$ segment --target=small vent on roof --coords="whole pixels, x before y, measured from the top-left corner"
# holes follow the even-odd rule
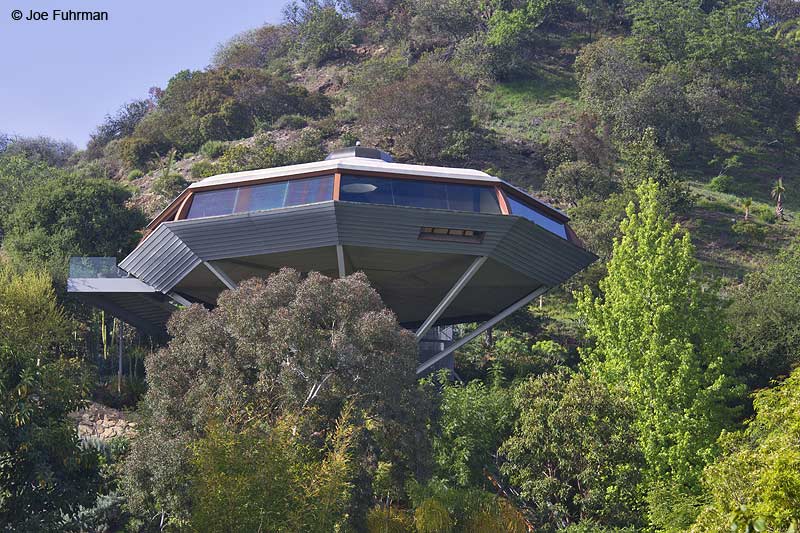
[[[339,159],[351,157],[356,157],[378,159],[388,162],[394,162],[392,156],[386,152],[375,148],[361,147],[359,142],[354,146],[337,150],[331,153],[325,158],[326,160]]]

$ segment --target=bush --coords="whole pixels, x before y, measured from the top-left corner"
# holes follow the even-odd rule
[[[283,115],[275,122],[274,127],[276,129],[301,129],[308,125],[308,122],[306,118],[300,115],[294,114],[290,114],[288,115]]]
[[[161,174],[153,181],[152,188],[153,192],[166,199],[171,199],[175,197],[188,186],[188,183],[182,175],[178,173],[171,173],[167,174]]]
[[[747,221],[739,220],[732,224],[731,229],[740,245],[762,243],[766,235],[766,228],[751,221]]]
[[[195,163],[191,168],[191,174],[194,179],[200,179],[208,177],[217,174],[217,165],[208,161],[202,160]]]
[[[473,93],[472,87],[457,75],[447,63],[431,60],[425,60],[415,65],[405,78],[382,85],[375,85],[372,90],[360,96],[356,105],[361,128],[379,144],[393,144],[398,155],[411,157],[419,162],[429,162],[439,160],[452,139],[451,135],[471,127],[471,111],[469,103]]]
[[[201,153],[210,159],[216,159],[221,156],[229,145],[229,143],[222,141],[214,140],[210,140],[205,142],[200,148],[200,153]]]
[[[709,183],[708,187],[710,190],[722,193],[728,193],[732,192],[733,178],[730,176],[725,174],[721,174],[714,177]]]
[[[289,26],[295,50],[301,60],[307,64],[318,65],[327,60],[339,57],[345,52],[354,41],[354,31],[350,22],[330,3],[317,0],[302,0],[302,2],[293,1],[286,8],[284,13]]]
[[[131,181],[138,179],[144,176],[144,172],[142,170],[138,169],[133,169],[127,174],[127,178],[130,182]]]
[[[375,507],[368,512],[367,519],[367,529],[368,533],[407,533],[413,530],[413,521],[407,513],[393,507],[381,508],[383,507]]]

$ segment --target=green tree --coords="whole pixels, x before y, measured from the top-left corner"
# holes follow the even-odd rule
[[[252,423],[237,431],[217,424],[212,426],[204,437],[192,445],[193,483],[193,506],[190,524],[193,531],[213,533],[267,531],[283,532],[304,531],[336,531],[345,526],[352,492],[353,452],[356,430],[350,418],[351,410],[345,409],[338,422],[322,442],[303,434],[304,420],[297,416],[287,416],[270,425]]]
[[[41,161],[32,160],[22,155],[2,155],[0,159],[0,242],[3,233],[8,231],[7,225],[9,216],[13,210],[26,194],[28,190],[49,179],[62,177],[66,174],[63,170],[54,168]]]
[[[768,386],[771,380],[787,375],[800,361],[797,347],[800,343],[800,243],[794,243],[761,270],[748,275],[741,286],[732,291],[731,305],[727,308],[727,320],[733,341],[742,362],[741,374],[753,389]]]
[[[492,369],[492,383],[488,385],[477,379],[463,385],[452,383],[446,378],[442,380],[439,429],[439,434],[433,438],[433,446],[438,476],[452,480],[462,486],[478,485],[485,479],[484,470],[493,471],[498,463],[497,450],[504,439],[510,432],[515,416],[515,410],[511,403],[510,391],[504,387],[501,367],[497,366]]]
[[[80,406],[88,390],[87,374],[80,361],[66,353],[71,326],[57,302],[49,277],[45,274],[33,272],[17,275],[0,262],[0,523],[9,531],[45,532],[59,530],[62,522],[75,512],[78,505],[92,505],[99,477],[96,456],[80,447],[75,427],[66,415]]]
[[[129,191],[113,181],[97,179],[80,179],[70,175],[59,179],[48,180],[27,190],[8,218],[4,246],[11,258],[21,265],[32,265],[46,268],[57,281],[65,279],[70,256],[122,256],[135,245],[137,231],[146,223],[143,215],[139,210],[128,208],[127,203],[131,196]]]
[[[641,138],[624,145],[621,150],[621,157],[623,162],[622,181],[624,187],[630,190],[634,190],[643,183],[649,180],[655,181],[659,188],[659,201],[666,207],[674,211],[685,212],[691,205],[690,193],[687,185],[680,180],[672,168],[670,161],[664,152],[659,146],[655,129],[647,127]]]
[[[608,264],[608,274],[600,283],[601,295],[595,296],[587,289],[577,294],[579,310],[586,320],[587,334],[594,344],[581,351],[585,367],[631,401],[637,411],[635,425],[647,465],[647,480],[652,483],[658,481],[671,485],[676,492],[696,492],[701,470],[717,453],[716,440],[721,430],[730,424],[732,414],[728,403],[738,391],[729,376],[733,369],[728,343],[713,291],[704,287],[689,235],[677,225],[671,226],[658,201],[659,189],[653,181],[638,187],[639,211],[631,203],[621,227],[622,236],[615,240],[612,257]]]
[[[643,504],[640,486],[643,461],[633,426],[635,413],[629,401],[611,391],[601,382],[562,369],[530,378],[515,390],[514,404],[521,413],[512,436],[505,441],[500,452],[506,459],[501,470],[535,511],[537,530],[553,531],[584,520],[592,520],[607,526],[624,526],[638,523],[641,519]]]
[[[732,523],[760,519],[765,527],[756,531],[785,532],[792,524],[800,526],[800,370],[794,370],[788,378],[771,388],[757,391],[754,398],[755,415],[741,431],[723,434],[719,440],[724,453],[705,469],[703,480],[711,502],[703,510],[697,520],[692,531],[733,531]]]
[[[404,78],[373,87],[371,91],[363,95],[356,104],[360,125],[367,135],[380,144],[392,142],[396,155],[410,157],[419,162],[433,162],[441,158],[443,152],[449,145],[453,135],[470,128],[471,124],[470,100],[474,92],[471,86],[454,72],[451,66],[446,63],[434,60],[424,60],[413,66]]]
[[[255,278],[241,283],[237,289],[222,293],[214,310],[195,305],[174,314],[168,326],[172,339],[167,347],[145,362],[149,384],[144,403],[150,426],[134,443],[126,468],[125,484],[133,509],[143,516],[164,513],[168,521],[177,523],[189,517],[191,486],[188,447],[206,434],[206,428],[218,420],[232,425],[244,417],[271,422],[309,408],[315,408],[321,426],[339,418],[343,402],[352,400],[356,415],[369,419],[370,439],[380,451],[379,459],[399,465],[401,471],[423,475],[427,470],[427,438],[421,429],[429,418],[426,397],[418,393],[416,379],[417,349],[413,334],[400,327],[362,273],[333,280],[314,272],[304,276],[290,269],[284,269],[265,280]],[[368,482],[372,473],[360,462],[357,478]],[[363,503],[360,499],[352,510],[355,521],[366,517],[353,510]],[[358,491],[370,492],[360,485]]]
[[[337,2],[333,0],[294,0],[284,8],[284,16],[287,22],[293,43],[301,60],[316,66],[327,60],[341,56],[354,41],[355,34],[350,20],[346,19],[337,8]]]

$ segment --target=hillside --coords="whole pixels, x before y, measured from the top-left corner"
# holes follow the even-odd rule
[[[387,533],[563,532],[568,533],[720,533],[726,531],[796,532],[800,519],[800,3],[787,0],[446,0],[301,0],[288,3],[283,23],[250,28],[220,44],[206,69],[182,71],[105,118],[84,150],[46,137],[0,137],[0,522],[20,531],[253,531]],[[216,288],[193,304],[174,287],[143,296],[170,330],[161,340],[125,324],[119,307],[94,308],[65,289],[72,256],[76,270],[94,268],[97,257],[125,257],[140,242],[145,225],[191,183],[213,175],[316,161],[357,141],[386,150],[401,162],[481,169],[526,190],[570,214],[572,228],[598,261],[454,351],[454,371],[423,377],[418,338],[400,324],[387,293],[435,292],[421,274],[419,288],[379,290],[378,277],[359,273],[335,278],[287,269],[232,283],[192,255],[175,261],[167,231],[158,265],[146,263],[155,276],[178,264],[189,288],[204,274]],[[116,422],[95,415],[109,406],[128,431],[74,432],[75,418],[111,428]],[[254,221],[234,215],[183,226],[205,243],[197,228]],[[573,244],[541,231],[531,251],[549,242],[576,254]],[[524,288],[539,283],[553,266],[538,258]],[[456,324],[456,337],[477,333],[478,324]],[[527,240],[526,222],[505,218]],[[75,414],[91,400],[93,414]],[[117,275],[113,260],[102,275]]]

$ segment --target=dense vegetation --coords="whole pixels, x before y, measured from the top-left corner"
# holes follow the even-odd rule
[[[251,29],[220,45],[206,70],[183,71],[98,124],[85,151],[53,139],[0,136],[0,524],[3,531],[229,531],[509,532],[796,531],[800,524],[800,246],[796,216],[800,110],[800,5],[790,0],[447,0],[305,0],[287,5],[284,24]],[[286,270],[224,292],[214,310],[191,305],[172,316],[170,342],[163,346],[70,298],[64,289],[69,256],[125,256],[147,220],[190,182],[210,175],[314,160],[357,140],[389,150],[400,161],[484,168],[566,209],[578,234],[601,259],[586,271],[456,353],[457,382],[444,375],[415,380],[416,345],[360,273],[340,280]],[[68,414],[91,399],[127,409],[141,423],[138,437],[104,442],[78,439]]]

